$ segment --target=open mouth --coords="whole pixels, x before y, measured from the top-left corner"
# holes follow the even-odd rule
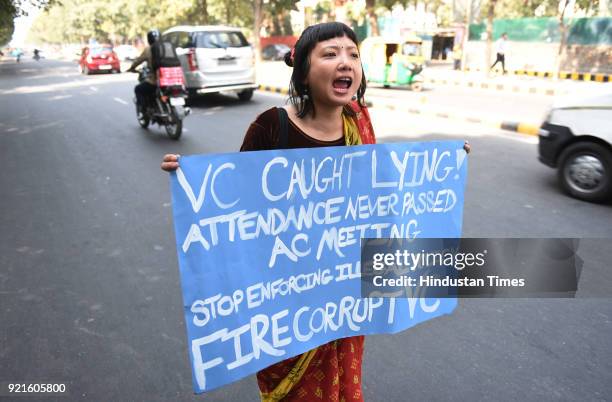
[[[352,79],[348,77],[342,77],[333,81],[333,88],[339,90],[346,90],[350,87],[352,83]]]

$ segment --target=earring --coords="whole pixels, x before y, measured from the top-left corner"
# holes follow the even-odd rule
[[[357,95],[353,95],[351,98],[352,101],[356,101],[357,99]]]
[[[304,89],[304,93],[303,97],[304,101],[307,101],[309,98],[308,92],[308,88],[307,87]]]

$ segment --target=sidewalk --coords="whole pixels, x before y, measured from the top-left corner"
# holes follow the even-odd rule
[[[504,75],[494,72],[489,73],[477,71],[456,71],[446,66],[433,66],[424,70],[424,74],[426,85],[441,86],[458,86],[470,88],[528,94],[538,94],[550,96],[564,95],[576,91],[585,91],[591,89],[595,90],[606,87],[608,83],[589,81],[565,80],[526,75],[522,75],[508,74]]]

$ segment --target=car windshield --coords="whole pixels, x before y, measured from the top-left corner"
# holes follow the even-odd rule
[[[93,56],[99,55],[103,53],[109,53],[113,51],[112,47],[108,47],[104,46],[105,47],[92,47],[90,50],[90,54]]]
[[[199,48],[217,48],[240,47],[250,46],[249,44],[241,32],[235,31],[237,32],[198,32],[194,34],[196,46]]]

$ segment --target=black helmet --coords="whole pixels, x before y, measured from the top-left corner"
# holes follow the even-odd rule
[[[151,29],[147,34],[147,40],[149,45],[151,45],[155,43],[159,38],[160,37],[160,33],[159,30],[155,29]]]

